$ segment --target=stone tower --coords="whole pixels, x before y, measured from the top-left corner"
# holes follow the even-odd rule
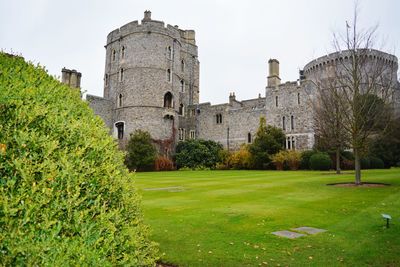
[[[138,129],[144,130],[149,132],[162,153],[169,155],[177,140],[177,130],[179,126],[179,120],[183,117],[188,106],[199,103],[199,63],[197,55],[197,47],[195,41],[195,32],[191,30],[180,30],[178,26],[164,25],[163,21],[152,20],[150,11],[145,11],[141,23],[133,21],[109,33],[107,38],[104,83],[104,99],[89,96],[89,101],[97,114],[104,118],[107,112],[112,112],[107,123],[112,130],[113,135],[119,139],[121,147],[125,146],[130,134]]]

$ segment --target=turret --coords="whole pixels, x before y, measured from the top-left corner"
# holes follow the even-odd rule
[[[281,80],[279,76],[279,61],[276,59],[271,59],[268,61],[269,67],[269,76],[266,78],[268,79],[267,84],[268,87],[274,87],[279,85]]]
[[[143,17],[142,22],[147,21],[151,21],[151,12],[150,10],[146,10],[144,13],[144,19]]]

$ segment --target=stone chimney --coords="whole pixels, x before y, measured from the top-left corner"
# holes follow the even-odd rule
[[[269,67],[269,75],[267,78],[268,82],[267,80],[268,87],[275,87],[279,85],[281,80],[279,76],[279,61],[276,59],[271,59],[268,61]]]
[[[73,88],[80,88],[81,76],[82,76],[80,72],[78,72],[75,70],[74,69],[72,70],[66,69],[65,66],[62,70],[62,83],[63,83]]]
[[[232,93],[230,93],[229,100],[229,104],[231,105],[236,101],[236,97],[234,92]]]
[[[144,13],[144,19],[143,17],[142,22],[147,21],[151,21],[151,12],[150,10],[146,10]]]

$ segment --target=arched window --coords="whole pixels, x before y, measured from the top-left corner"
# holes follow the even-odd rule
[[[185,84],[184,80],[181,80],[180,82],[181,92],[182,92],[186,91],[184,90],[185,88]]]
[[[124,58],[125,56],[125,46],[122,46],[121,51],[121,58]]]
[[[252,142],[252,137],[250,131],[247,135],[247,142],[250,143]]]
[[[168,59],[172,60],[173,58],[173,51],[170,45],[169,47],[168,45],[167,50],[167,55]]]
[[[291,119],[291,130],[294,130],[294,117],[292,114]]]
[[[172,108],[173,106],[173,97],[171,93],[169,92],[167,92],[164,96],[164,107],[167,108]]]
[[[120,70],[120,80],[122,83],[124,76],[124,70],[122,67]]]
[[[284,117],[283,115],[282,120],[282,128],[285,132],[286,128],[285,115]]]
[[[115,126],[117,134],[117,138],[119,139],[123,139],[124,133],[124,122],[118,122],[114,124],[116,125]]]
[[[181,71],[184,72],[185,70],[185,62],[182,58],[181,63]]]
[[[123,98],[122,94],[119,94],[118,99],[118,107],[122,107],[123,103],[123,99],[121,98]]]
[[[116,52],[113,48],[112,53],[112,61],[115,61],[116,57]]]
[[[171,82],[171,70],[169,69],[167,69],[167,81],[170,82]]]

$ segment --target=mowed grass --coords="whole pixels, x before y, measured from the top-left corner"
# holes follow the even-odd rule
[[[363,171],[363,181],[387,183],[391,186],[373,188],[335,187],[325,185],[329,183],[353,181],[353,173],[336,175],[331,172],[293,171],[188,171],[137,173],[135,178],[137,187],[143,198],[142,202],[146,223],[152,227],[152,239],[160,244],[163,262],[181,266],[339,266],[400,266],[400,169]],[[329,230],[327,232],[294,239],[280,238],[270,233],[275,231],[286,230],[302,226],[309,226]],[[381,213],[391,214],[393,218],[390,229],[386,229]]]

